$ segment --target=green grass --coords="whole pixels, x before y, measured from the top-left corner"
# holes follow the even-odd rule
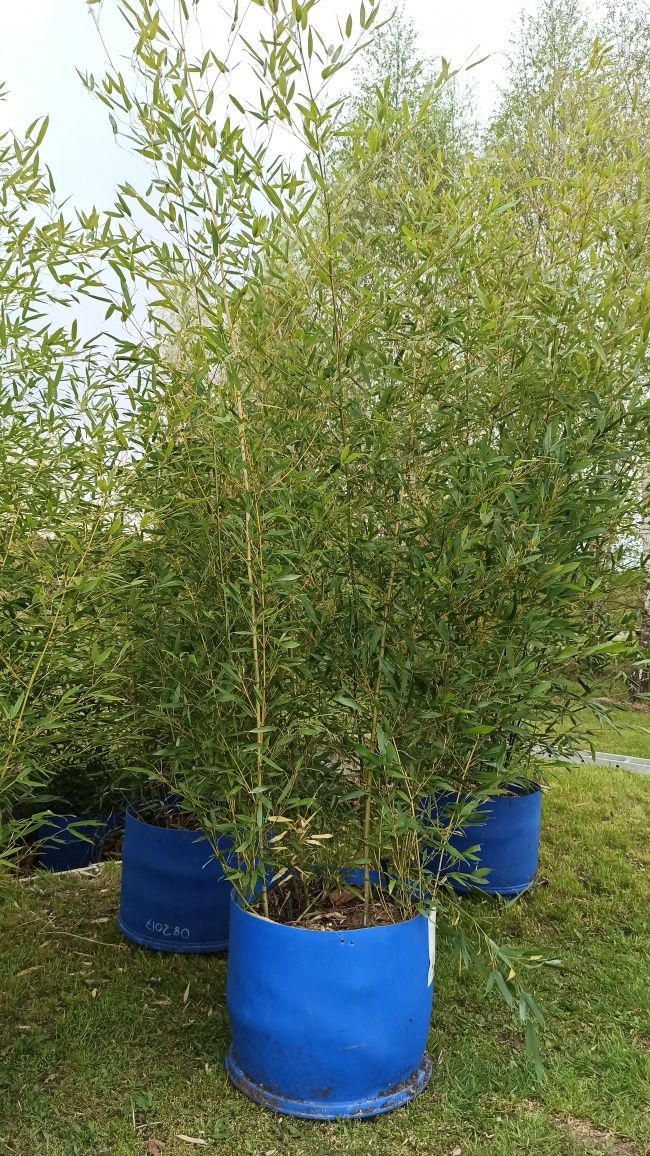
[[[650,759],[650,713],[626,709],[617,709],[612,712],[611,717],[602,723],[594,722],[588,729],[596,750]]]
[[[574,1156],[600,1152],[637,1156],[650,1151],[650,991],[647,958],[650,930],[648,828],[650,816],[650,780],[621,772],[578,767],[554,771],[545,803],[540,886],[513,906],[474,900],[476,912],[504,942],[547,947],[563,958],[564,967],[536,973],[535,991],[548,1019],[543,1048],[548,1075],[543,1085],[534,1080],[519,1037],[498,999],[484,996],[475,977],[455,975],[441,943],[436,972],[436,997],[430,1044],[435,1069],[429,1090],[411,1106],[374,1122],[315,1124],[282,1118],[256,1107],[230,1088],[222,1066],[228,1041],[224,958],[156,955],[124,943],[114,926],[119,870],[111,865],[98,877],[40,877],[13,893],[2,908],[2,994],[0,1004],[0,1153],[9,1156],[190,1156],[194,1151],[231,1156],[345,1156],[351,1154],[450,1156],[459,1148],[463,1156]],[[208,1141],[202,1148],[178,1139],[179,1133]]]

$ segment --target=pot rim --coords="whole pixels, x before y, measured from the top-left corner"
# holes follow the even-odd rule
[[[130,805],[125,809],[125,827],[127,819],[141,826],[149,831],[159,832],[162,837],[171,838],[184,841],[193,845],[205,842],[212,851],[221,845],[222,850],[232,850],[232,840],[230,836],[224,834],[217,837],[213,843],[204,829],[193,829],[178,827],[163,827],[148,822],[137,814],[138,802]],[[216,858],[213,853],[212,857]]]
[[[483,794],[476,791],[463,792],[459,790],[449,789],[441,790],[430,795],[423,796],[424,799],[436,799],[445,796],[455,797],[458,803],[477,800],[480,805],[498,800],[524,799],[543,792],[542,784],[535,782],[530,782],[527,787],[512,784],[508,793],[501,793]]]
[[[74,823],[78,825],[90,825],[96,827],[105,825],[105,819],[96,817],[73,814],[59,814],[52,812],[52,813],[44,815],[39,825],[39,829],[43,827],[52,826],[64,823],[69,824]]]
[[[235,906],[242,915],[258,919],[263,922],[290,932],[295,932],[317,936],[331,935],[339,938],[343,935],[357,935],[361,933],[383,932],[384,933],[406,927],[420,920],[428,921],[427,915],[420,913],[407,919],[392,923],[352,929],[319,929],[296,926],[292,924],[285,924],[265,916],[244,906],[242,897],[234,886],[231,896],[231,906]]]

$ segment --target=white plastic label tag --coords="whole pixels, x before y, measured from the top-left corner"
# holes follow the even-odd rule
[[[436,948],[436,909],[432,908],[428,915],[428,953],[429,957],[428,986],[432,985],[434,977]]]

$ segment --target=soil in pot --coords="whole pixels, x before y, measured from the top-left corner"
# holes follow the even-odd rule
[[[196,816],[189,812],[181,810],[179,806],[174,803],[170,804],[164,800],[148,800],[137,805],[137,815],[140,820],[150,826],[157,827],[167,830],[178,830],[201,831],[201,826]]]
[[[270,890],[268,897],[268,917],[274,921],[285,925],[312,930],[343,930],[348,931],[367,927],[391,925],[403,921],[403,915],[387,892],[376,886],[371,887],[371,899],[367,915],[362,888],[350,885],[343,879],[335,885],[329,885],[321,878],[316,876],[303,880],[293,876]],[[257,906],[258,913],[262,914],[261,904]]]

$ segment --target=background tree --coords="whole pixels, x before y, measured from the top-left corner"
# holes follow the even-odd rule
[[[518,200],[522,228],[538,256],[551,294],[561,284],[572,290],[560,301],[556,296],[557,338],[577,295],[593,301],[592,319],[584,334],[583,357],[598,357],[608,363],[608,388],[623,401],[633,394],[647,397],[648,368],[645,282],[649,270],[647,176],[649,94],[644,60],[648,41],[648,13],[641,5],[624,12],[612,5],[599,23],[589,22],[575,0],[544,0],[533,19],[524,19],[513,45],[508,82],[499,110],[488,135],[487,154],[500,177]],[[604,570],[623,564],[625,536],[635,537],[634,524],[647,517],[647,446],[640,442],[630,468],[636,470],[636,509],[620,533],[602,547]],[[638,342],[599,341],[621,304],[638,301]],[[606,253],[617,262],[617,290],[609,295],[600,280],[600,260]],[[631,677],[631,688],[638,687],[646,677],[642,669]],[[588,386],[588,371],[580,377],[579,386]],[[644,550],[637,535],[637,563]]]
[[[476,133],[470,93],[460,77],[450,72],[449,63],[441,59],[429,60],[422,57],[414,22],[399,11],[378,29],[377,34],[365,49],[355,70],[353,88],[338,112],[338,130],[332,138],[331,147],[341,179],[348,182],[348,210],[362,228],[372,211],[376,223],[394,230],[399,220],[392,184],[396,165],[408,170],[411,185],[426,185],[434,176],[437,183],[447,174],[458,171],[464,154],[470,148]]]

